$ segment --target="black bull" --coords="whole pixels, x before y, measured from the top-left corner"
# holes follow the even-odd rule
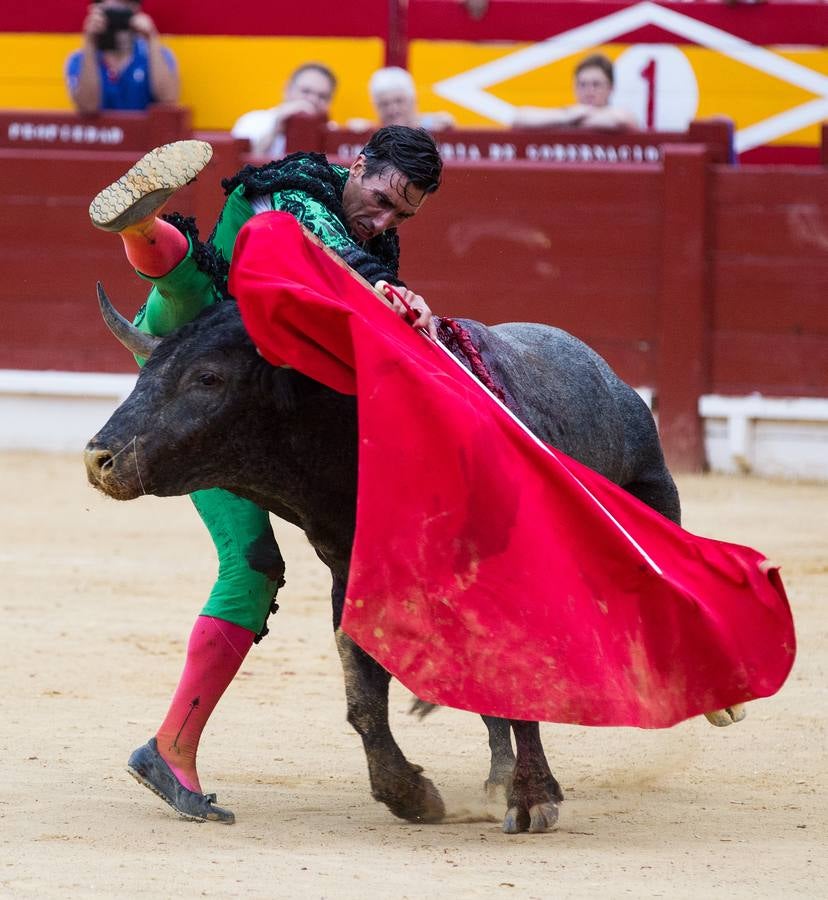
[[[144,335],[118,317],[99,288],[103,314],[118,338],[136,354],[149,357],[133,391],[86,447],[85,458],[90,483],[115,499],[130,500],[144,493],[167,497],[219,486],[251,500],[302,529],[322,562],[331,570],[334,629],[344,671],[349,721],[364,740],[372,795],[401,819],[436,822],[445,813],[440,795],[419,767],[408,762],[393,738],[388,721],[388,673],[339,629],[355,524],[357,431],[355,399],[335,392],[289,368],[274,368],[259,356],[244,329],[234,302],[219,303],[163,340]],[[598,471],[675,522],[680,518],[678,494],[665,464],[652,416],[643,401],[585,344],[556,328],[531,324],[486,325],[463,320],[495,381],[504,388],[509,404],[537,436]],[[562,793],[546,762],[537,723],[485,718],[493,755],[488,785],[504,785],[509,799],[504,831],[542,831],[555,821]],[[517,755],[512,752],[509,726],[515,735]]]

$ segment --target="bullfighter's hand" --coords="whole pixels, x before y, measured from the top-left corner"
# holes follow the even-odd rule
[[[417,313],[417,318],[410,322],[415,329],[425,329],[433,340],[437,340],[437,331],[432,312],[423,298],[407,288],[395,287],[395,291],[402,295],[405,301],[412,310]],[[393,310],[402,318],[407,318],[408,312],[405,305],[396,294],[388,290],[389,284],[384,281],[380,281],[374,286],[383,293],[392,305]]]

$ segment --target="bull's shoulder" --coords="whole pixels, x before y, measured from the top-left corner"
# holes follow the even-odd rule
[[[618,481],[629,466],[629,458],[638,456],[641,450],[657,443],[657,436],[650,412],[637,393],[618,376],[601,356],[584,342],[564,330],[546,324],[519,322],[487,326],[472,320],[457,320],[468,332],[495,382],[503,388],[514,411],[537,436]]]

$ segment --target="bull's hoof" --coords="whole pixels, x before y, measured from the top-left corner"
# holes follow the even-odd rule
[[[517,772],[508,801],[508,808],[503,824],[503,831],[507,834],[516,834],[521,832],[542,833],[555,824],[558,818],[558,807],[565,797],[556,779],[550,774],[531,773],[522,777]]]
[[[413,771],[408,777],[400,780],[389,789],[387,788],[381,792],[374,791],[373,795],[376,800],[383,802],[396,817],[410,822],[421,823],[437,823],[445,817],[445,806],[438,790],[430,780]],[[420,766],[413,769],[419,770]]]
[[[708,721],[715,726],[720,727],[725,727],[743,720],[746,716],[746,706],[742,703],[738,703],[726,708],[710,712],[704,714]]]
[[[559,813],[559,801],[550,801],[531,806],[528,810],[514,806],[509,808],[504,819],[502,829],[505,834],[516,834],[525,831],[532,833],[542,833],[554,826],[558,819]]]

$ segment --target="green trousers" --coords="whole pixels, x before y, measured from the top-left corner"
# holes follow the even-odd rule
[[[265,625],[272,601],[281,582],[283,565],[270,524],[268,513],[251,502],[218,488],[194,492],[191,498],[215,545],[219,566],[217,579],[202,612],[259,633]],[[162,336],[191,320],[206,307],[219,300],[220,296],[210,276],[197,267],[191,248],[186,257],[167,275],[149,280],[153,285],[146,303],[136,316],[135,323],[142,331]],[[226,225],[234,237],[243,221],[253,213],[245,199],[239,197],[236,208],[225,209]],[[232,244],[226,248],[228,256],[232,251]]]

